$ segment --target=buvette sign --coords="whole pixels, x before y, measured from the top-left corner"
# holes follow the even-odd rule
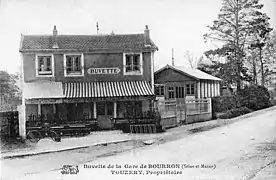
[[[90,68],[87,70],[88,74],[118,74],[120,71],[120,69],[118,68]]]

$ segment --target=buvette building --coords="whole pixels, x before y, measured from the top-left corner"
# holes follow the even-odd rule
[[[48,35],[22,35],[20,49],[22,60],[23,88],[23,95],[22,109],[20,119],[20,133],[23,138],[26,134],[26,122],[34,120],[37,117],[42,117],[46,120],[65,121],[74,121],[78,119],[96,119],[101,129],[108,129],[112,128],[111,117],[137,116],[151,109],[154,98],[154,74],[153,66],[154,54],[158,49],[150,38],[150,31],[146,25],[144,32],[139,34],[109,35],[59,35],[55,26],[52,34]]]

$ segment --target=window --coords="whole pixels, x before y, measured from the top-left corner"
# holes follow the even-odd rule
[[[133,53],[135,54],[131,53],[133,54],[124,54],[124,74],[129,75],[141,75],[143,74],[142,63],[142,53]]]
[[[174,87],[168,87],[168,92],[169,98],[168,96],[169,99],[173,98],[174,100],[175,96]]]
[[[37,71],[36,72],[37,76],[52,76],[54,75],[53,66],[54,66],[53,61],[53,55],[37,55],[36,58],[36,67]]]
[[[187,83],[186,88],[187,95],[195,95],[195,89],[194,84],[188,84]]]
[[[158,96],[164,96],[164,86],[163,85],[161,86],[156,86],[155,89],[155,95]]]
[[[184,98],[185,97],[184,92],[184,87],[175,87],[176,94],[176,98]]]
[[[65,76],[83,76],[84,74],[83,60],[83,56],[79,54],[75,54],[77,55],[64,55],[64,60],[65,72]]]
[[[141,116],[142,112],[142,101],[126,101],[125,105],[126,109],[126,115],[124,116],[129,117],[137,117]]]

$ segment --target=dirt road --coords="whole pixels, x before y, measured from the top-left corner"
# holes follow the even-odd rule
[[[77,174],[66,174],[62,175],[60,169],[42,172],[35,174],[29,174],[19,179],[90,179],[121,179],[172,179],[190,180],[193,179],[203,180],[244,179],[276,179],[276,106],[268,110],[261,113],[257,113],[233,124],[217,128],[202,132],[192,134],[186,137],[171,142],[161,143],[156,142],[155,144],[136,149],[113,156],[104,157],[78,164],[78,170]],[[69,160],[67,165],[71,165]]]

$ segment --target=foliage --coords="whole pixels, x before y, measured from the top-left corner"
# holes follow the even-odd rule
[[[222,114],[217,117],[220,119],[227,119],[236,117],[252,112],[252,110],[246,107],[239,107],[241,108],[237,108],[229,110]]]
[[[218,16],[217,20],[214,21],[212,26],[208,26],[210,32],[204,35],[205,40],[214,40],[222,42],[223,46],[210,53],[215,54],[221,57],[225,57],[225,62],[220,66],[226,72],[224,79],[229,83],[230,78],[231,79],[236,82],[238,94],[241,89],[241,84],[242,80],[250,80],[250,76],[248,76],[247,71],[244,65],[246,55],[245,50],[249,45],[249,41],[252,40],[252,36],[257,32],[264,32],[267,27],[269,18],[265,14],[260,11],[263,5],[259,4],[258,0],[222,0],[222,7]]]
[[[0,105],[3,104],[8,105],[6,104],[18,103],[18,101],[21,101],[21,93],[17,85],[16,84],[20,77],[18,76],[20,75],[10,74],[5,71],[0,71]]]
[[[242,90],[240,96],[241,94],[242,105],[247,107],[253,110],[257,110],[269,107],[270,106],[271,106],[270,100],[270,96],[268,91],[265,87],[259,86],[249,86],[251,87],[246,87]]]
[[[213,97],[212,100],[212,111],[215,112],[224,112],[228,110],[234,109],[235,108],[240,107],[240,97],[238,96],[221,96],[217,97]]]

